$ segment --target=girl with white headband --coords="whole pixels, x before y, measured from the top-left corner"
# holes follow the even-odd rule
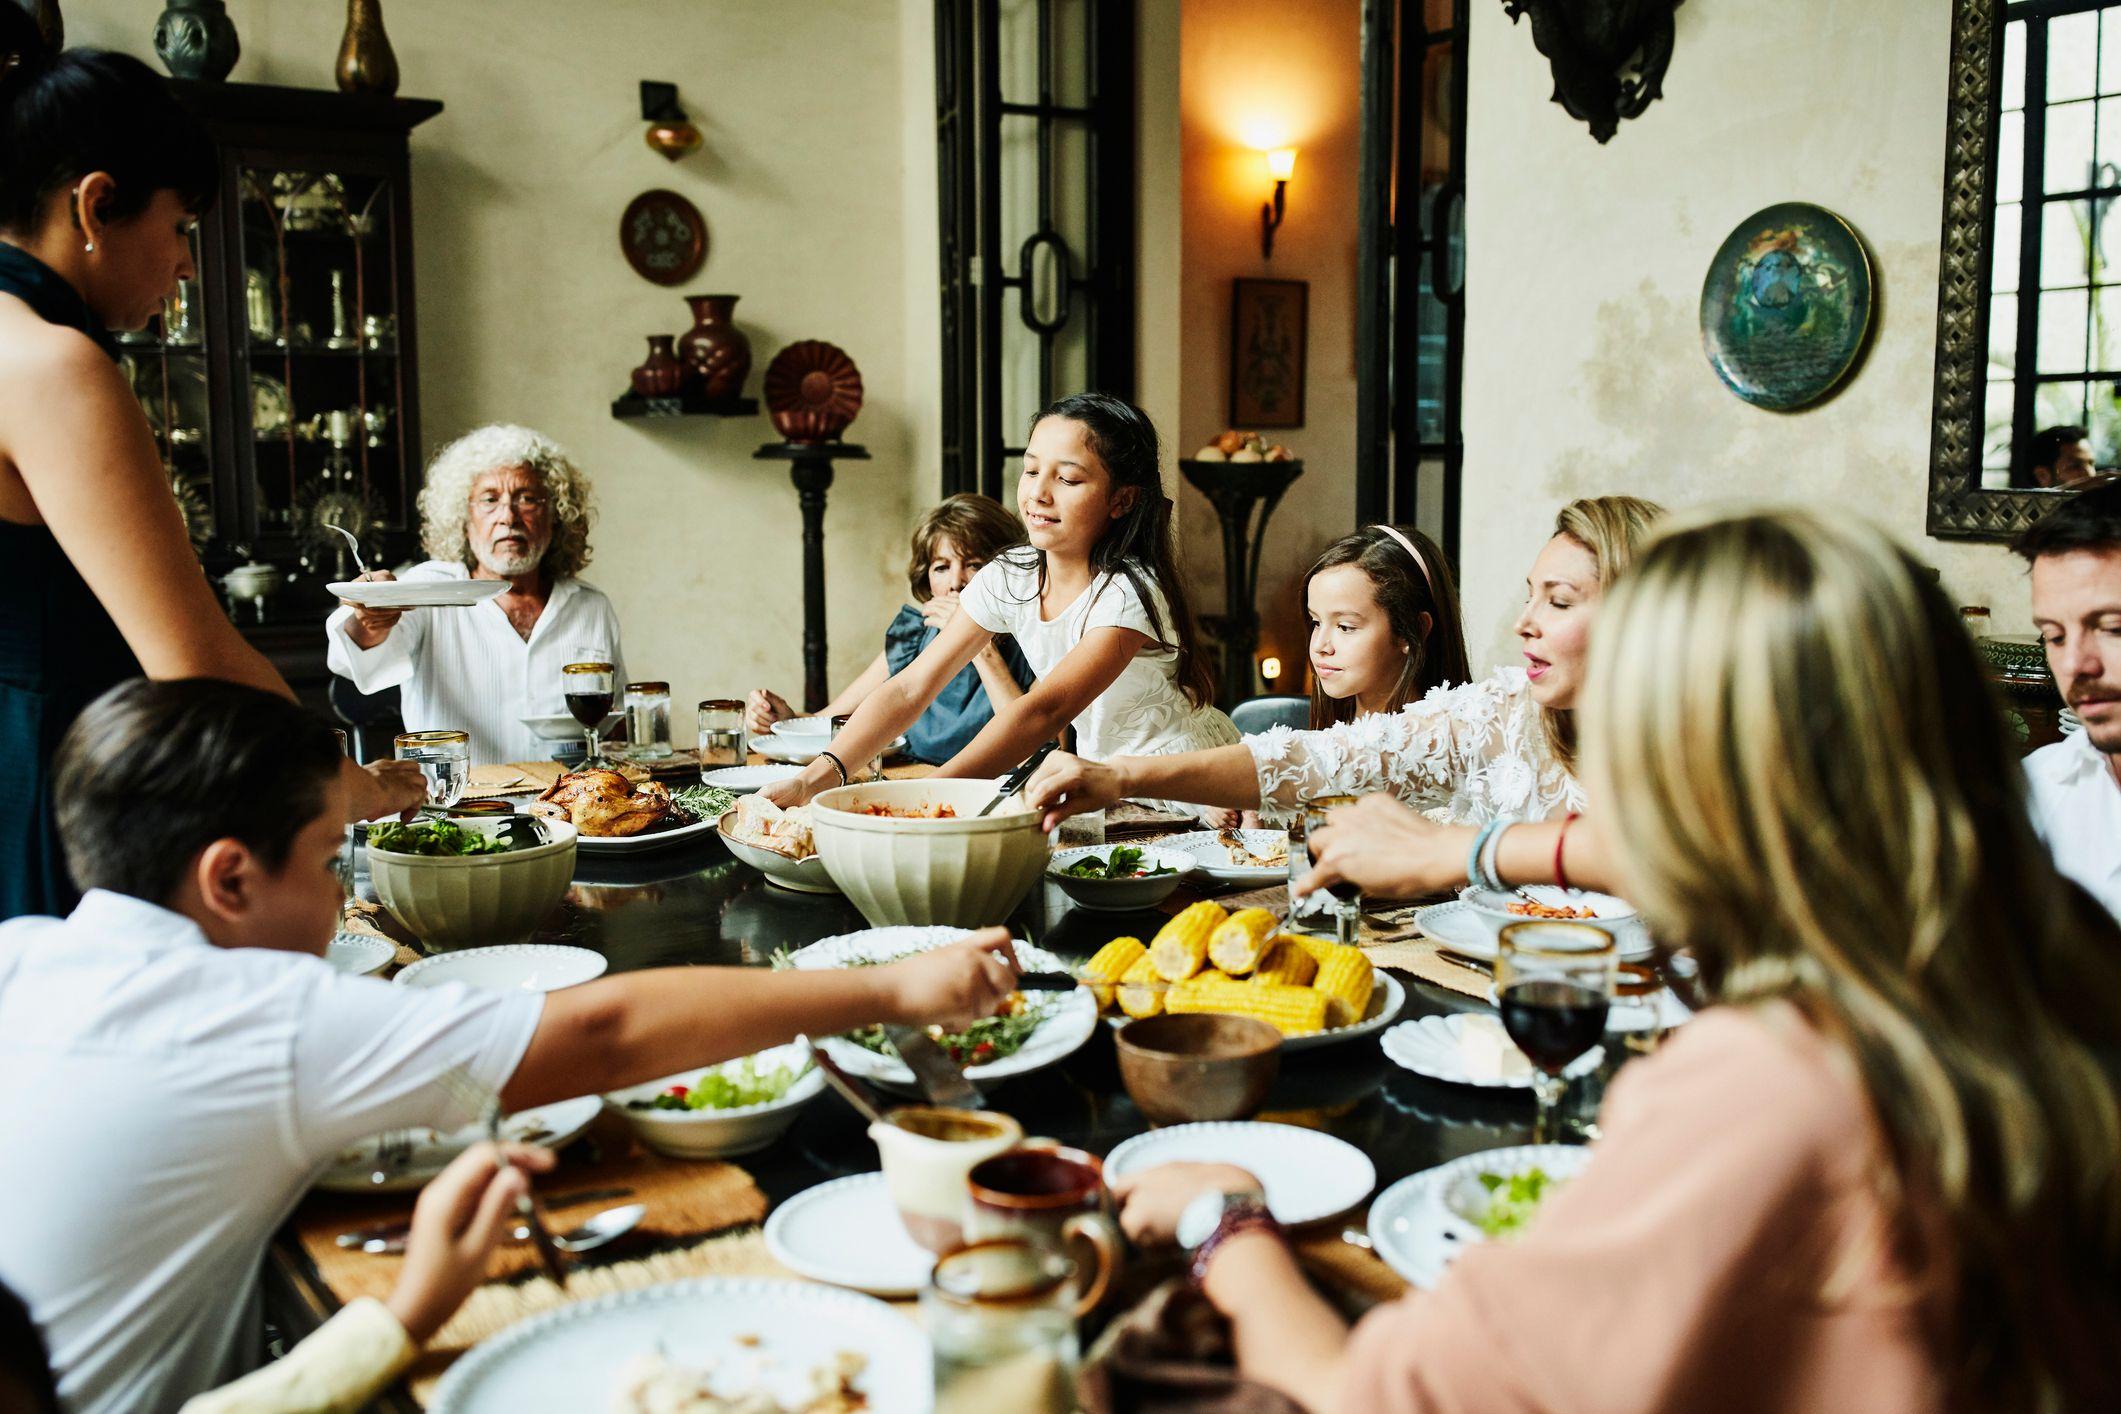
[[[1395,712],[1437,688],[1471,679],[1455,586],[1440,551],[1422,531],[1378,523],[1341,538],[1328,547],[1305,575],[1302,592],[1308,626],[1308,654],[1312,675],[1310,727],[1318,730],[1365,715]]]

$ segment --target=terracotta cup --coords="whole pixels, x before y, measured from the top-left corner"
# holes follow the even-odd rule
[[[1120,1235],[1111,1217],[1100,1161],[1088,1152],[1039,1141],[979,1161],[967,1174],[968,1207],[964,1234],[973,1243],[1023,1239],[1056,1250],[1076,1250],[1076,1269],[1087,1274],[1078,1303],[1078,1314],[1087,1313],[1101,1301],[1120,1265]]]
[[[878,1146],[887,1187],[908,1233],[916,1243],[938,1254],[953,1251],[965,1244],[967,1175],[979,1162],[1015,1148],[1023,1139],[1021,1125],[1004,1114],[920,1106],[901,1106],[888,1111],[882,1121],[870,1125],[869,1135]]]

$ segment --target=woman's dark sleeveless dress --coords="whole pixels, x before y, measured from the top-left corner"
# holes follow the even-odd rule
[[[0,920],[24,914],[66,914],[77,897],[58,845],[53,816],[52,759],[61,738],[87,703],[141,669],[111,619],[45,526],[0,521]],[[48,322],[82,330],[115,359],[116,347],[74,290],[48,268],[12,245],[0,243],[0,291],[20,298]]]

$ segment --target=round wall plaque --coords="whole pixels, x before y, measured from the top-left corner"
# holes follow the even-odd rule
[[[1870,330],[1874,307],[1872,272],[1861,238],[1845,220],[1821,207],[1805,203],[1782,203],[1759,211],[1734,229],[1714,256],[1704,282],[1699,315],[1705,353],[1720,379],[1742,400],[1772,410],[1793,410],[1820,400],[1844,380],[1856,362]]]
[[[683,196],[667,189],[651,189],[632,199],[622,216],[620,235],[622,250],[630,266],[642,277],[664,286],[683,284],[699,271],[707,254],[707,235],[704,220],[696,206]]]

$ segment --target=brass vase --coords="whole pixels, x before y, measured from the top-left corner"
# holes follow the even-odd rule
[[[399,82],[399,70],[396,58],[384,29],[379,0],[348,0],[347,21],[335,69],[337,87],[344,92],[390,96],[396,92]]]

